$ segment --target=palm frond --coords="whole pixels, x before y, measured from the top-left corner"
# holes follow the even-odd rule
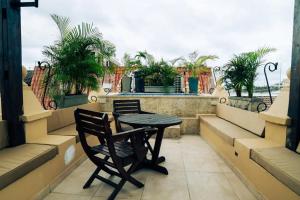
[[[93,26],[93,24],[91,24],[83,22],[81,25],[78,25],[71,29],[66,36],[66,40],[70,40],[78,38],[95,38],[102,39],[102,35],[99,31],[98,28]]]
[[[176,63],[180,62],[184,62],[185,60],[185,58],[181,56],[181,57],[176,58],[169,61],[173,67],[174,66],[175,66]]]
[[[258,56],[259,57],[261,58],[272,52],[276,51],[276,49],[274,48],[267,47],[264,47],[260,48],[258,50],[254,51]]]
[[[67,17],[60,16],[55,14],[52,14],[50,15],[53,20],[57,26],[60,32],[60,37],[62,41],[70,30],[70,19]]]
[[[214,60],[218,59],[218,56],[214,55],[207,55],[205,56],[199,56],[196,60],[195,65],[200,67],[202,66],[206,66],[206,62],[210,60]]]

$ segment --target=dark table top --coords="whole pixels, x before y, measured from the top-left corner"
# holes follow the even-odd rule
[[[182,120],[179,118],[175,116],[164,115],[158,114],[129,114],[127,115],[123,115],[118,118],[118,120],[122,123],[134,126],[135,127],[139,126],[140,127],[147,126],[158,127],[169,127],[169,126],[181,124]]]

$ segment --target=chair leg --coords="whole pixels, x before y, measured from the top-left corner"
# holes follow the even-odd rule
[[[87,181],[83,187],[83,189],[85,189],[89,187],[90,187],[90,186],[96,177],[99,173],[101,169],[102,168],[98,167],[96,169],[91,176]]]
[[[134,178],[130,175],[129,174],[126,178],[128,182],[132,183],[134,185],[139,188],[145,187],[143,186],[145,185]]]
[[[101,170],[101,167],[98,166],[91,176],[88,180],[83,187],[83,189],[85,189],[89,187],[97,176]],[[105,156],[104,159],[105,160],[107,161],[109,158],[109,156]]]
[[[146,140],[146,145],[151,153],[152,155],[153,153],[153,149],[150,143],[149,144],[149,140]]]
[[[124,174],[123,175],[126,180],[134,185],[139,188],[145,187],[144,186],[144,184],[137,180],[133,177],[130,174],[135,171],[135,170],[139,165],[139,163],[136,163],[132,164],[130,168],[126,171],[128,172],[124,171],[123,172]]]
[[[126,181],[125,179],[121,179],[121,180],[115,189],[109,197],[108,200],[114,200],[117,195],[124,185]]]

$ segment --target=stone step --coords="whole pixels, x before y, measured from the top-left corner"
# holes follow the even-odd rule
[[[180,138],[181,134],[180,135],[181,130],[180,129],[180,125],[174,125],[176,126],[172,126],[165,129],[164,134],[164,138]]]

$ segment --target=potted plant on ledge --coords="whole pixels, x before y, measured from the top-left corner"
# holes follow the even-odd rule
[[[167,62],[162,59],[158,61],[150,54],[145,51],[140,51],[133,57],[127,54],[125,54],[123,59],[125,67],[127,71],[135,71],[135,91],[138,92],[161,93],[174,93],[175,89],[174,84],[175,78],[178,74],[175,68]]]
[[[198,78],[199,74],[203,73],[204,72],[210,72],[210,70],[207,66],[207,61],[212,60],[218,59],[218,57],[214,55],[209,55],[199,56],[196,50],[190,54],[188,59],[184,59],[184,64],[190,74],[190,76],[188,80],[189,84],[189,92],[192,93],[197,94],[198,92],[198,86],[199,82]]]
[[[69,18],[57,16],[58,15],[50,15],[58,27],[60,32],[60,40],[56,41],[54,45],[47,46],[43,51],[43,53],[48,59],[53,68],[50,79],[49,88],[49,95],[55,100],[59,108],[68,107],[76,105],[83,104],[88,102],[88,91],[93,90],[97,90],[99,87],[99,83],[98,79],[103,73],[103,63],[97,59],[97,53],[109,48],[104,47],[107,43],[102,40],[102,36],[98,29],[91,24],[85,23],[72,28],[70,26],[70,22]]]
[[[234,90],[236,94],[236,97],[229,97],[229,104],[232,106],[237,107],[248,110],[255,111],[257,110],[257,106],[262,100],[256,97],[253,97],[254,89],[254,83],[257,77],[257,69],[265,63],[263,59],[266,55],[274,51],[274,48],[263,47],[255,51],[248,52],[236,55],[223,67],[223,76],[221,80],[224,83],[227,90]],[[247,92],[249,97],[242,97],[242,92],[244,88]]]
[[[176,70],[176,69],[169,65],[166,61],[163,60],[159,61],[155,61],[151,63],[151,65],[146,68],[140,69],[141,75],[145,81],[145,92],[160,93],[175,93],[175,89],[174,84],[175,78],[178,74]]]

